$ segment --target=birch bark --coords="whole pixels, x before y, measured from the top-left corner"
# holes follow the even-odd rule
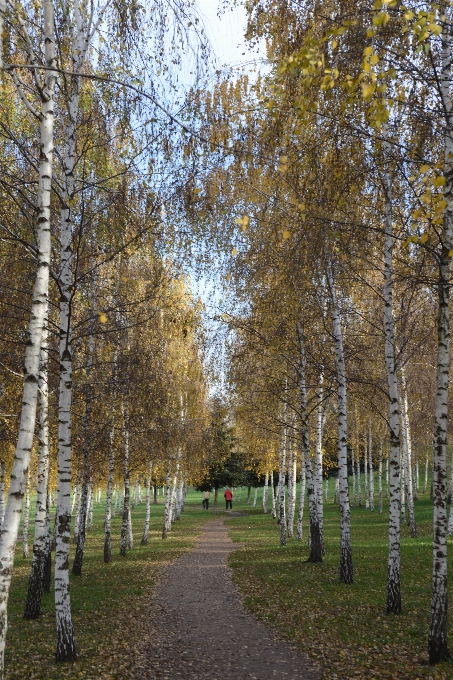
[[[115,461],[115,452],[114,448],[115,432],[115,417],[116,395],[116,388],[112,400],[112,415],[110,428],[109,447],[109,461],[105,511],[104,530],[104,563],[110,563],[112,555],[111,552],[111,532],[112,502],[113,480]],[[114,376],[116,376],[116,356],[114,362]],[[115,508],[118,500],[118,493],[116,493]]]
[[[47,499],[49,468],[49,444],[48,403],[48,323],[46,314],[42,338],[38,381],[39,393],[38,475],[38,481],[34,528],[33,556],[24,614],[24,619],[36,619],[40,616],[43,582],[45,554],[46,531]]]
[[[280,535],[280,546],[286,546],[286,531],[285,508],[285,487],[286,465],[286,447],[287,443],[286,439],[287,435],[286,428],[286,414],[287,410],[286,395],[286,387],[283,408],[283,424],[282,441],[280,459],[279,488],[279,513]]]
[[[371,512],[374,512],[374,474],[372,452],[372,439],[371,422],[369,428],[369,484],[370,508]]]
[[[92,532],[93,514],[94,493],[92,479],[90,479],[88,496],[87,511],[87,531]]]
[[[130,484],[129,461],[129,413],[128,406],[123,397],[122,402],[123,438],[124,451],[123,466],[124,494],[120,543],[120,555],[125,557],[127,550],[127,546],[129,526],[130,496]]]
[[[384,157],[383,182],[385,209],[384,276],[383,296],[384,300],[384,316],[385,362],[389,392],[390,466],[389,540],[387,592],[387,613],[401,613],[400,554],[400,442],[398,392],[395,353],[395,346],[393,308],[393,248],[392,205],[392,181],[390,169],[390,145],[386,139],[383,145]]]
[[[368,510],[370,506],[369,497],[369,486],[368,482],[369,478],[368,471],[368,447],[366,439],[366,432],[365,432],[364,455],[364,479],[365,501],[365,506]]]
[[[269,477],[268,472],[266,472],[265,477],[263,492],[263,512],[265,515],[268,511],[268,481]]]
[[[359,452],[357,448],[357,479],[358,499],[358,503],[359,507],[362,507],[362,499],[361,480],[361,476],[360,463]]]
[[[288,501],[287,524],[287,533],[288,537],[292,537],[293,533],[293,515],[292,513],[293,505],[293,453],[292,440],[289,438],[288,445],[288,454],[289,452],[288,461]]]
[[[42,584],[43,591],[50,593],[51,583],[51,551],[50,528],[50,506],[49,495],[47,492],[46,505],[45,530],[44,539],[44,560]]]
[[[162,539],[166,539],[168,535],[169,516],[171,511],[170,502],[171,491],[170,486],[171,474],[170,465],[170,461],[168,461],[168,465],[166,473],[166,486],[164,514],[164,518],[162,534]]]
[[[383,498],[382,475],[382,455],[383,445],[381,439],[380,443],[379,454],[379,459],[378,482],[379,504],[379,512],[382,516],[383,512]]]
[[[0,462],[0,527],[3,522],[5,513],[5,484],[6,470],[5,461],[2,459]]]
[[[429,465],[429,458],[427,454],[426,456],[425,465],[424,484],[423,490],[423,494],[426,494],[427,490],[428,479]]]
[[[322,368],[320,372],[317,394],[316,429],[316,441],[315,464],[315,482],[319,528],[323,553],[324,554],[323,514],[322,480],[323,462],[322,446],[324,425],[325,423],[326,410],[323,405],[324,389],[323,390],[324,380],[324,369]]]
[[[338,388],[338,453],[340,520],[341,524],[340,551],[340,581],[346,583],[353,583],[353,569],[350,530],[350,510],[347,463],[347,394],[345,364],[343,345],[343,337],[335,288],[332,272],[329,267],[327,277],[331,301],[331,309],[333,328],[333,335],[335,346],[335,360]]]
[[[46,71],[44,78],[44,86],[41,92],[40,131],[40,149],[37,206],[38,210],[36,234],[37,264],[28,329],[28,338],[25,352],[23,393],[19,432],[13,464],[7,504],[0,532],[0,678],[4,678],[4,655],[7,625],[7,607],[14,557],[14,551],[18,533],[25,481],[29,466],[32,447],[37,407],[40,351],[48,301],[48,289],[51,251],[50,232],[50,209],[53,151],[55,73],[52,69],[55,65],[54,18],[52,0],[43,0],[42,7],[43,13],[45,64],[50,70]],[[3,21],[5,4],[2,0],[0,11],[0,21]]]
[[[450,356],[450,313],[449,309],[451,264],[451,251],[453,247],[453,121],[451,95],[451,67],[452,63],[451,32],[452,11],[446,2],[439,8],[440,14],[445,16],[442,26],[441,40],[442,44],[442,63],[439,76],[440,92],[445,120],[444,145],[444,174],[446,181],[444,188],[444,197],[447,203],[444,213],[441,238],[441,249],[439,255],[438,302],[438,338],[435,422],[433,464],[433,493],[434,499],[432,587],[431,617],[428,644],[430,663],[434,664],[451,659],[447,644],[448,589],[447,584],[447,541],[446,488],[447,474],[446,453],[449,403],[448,399]]]
[[[145,480],[145,484],[146,496],[145,500],[146,504],[145,515],[145,522],[144,529],[141,541],[141,545],[146,545],[148,541],[149,530],[150,520],[150,482],[152,474],[152,467],[153,463],[150,462],[149,472],[149,476]]]
[[[303,534],[303,518],[304,506],[306,491],[306,475],[305,462],[304,449],[305,448],[301,447],[301,480],[300,489],[299,504],[298,517],[296,539],[298,540],[302,540]],[[318,522],[319,520],[319,514],[318,516]]]
[[[307,561],[317,563],[322,561],[323,548],[320,529],[316,489],[314,475],[312,471],[310,457],[310,441],[309,437],[307,403],[306,384],[305,374],[306,372],[306,364],[304,338],[302,325],[298,324],[297,330],[298,334],[300,358],[299,367],[299,381],[301,424],[302,456],[305,463],[306,483],[307,494],[310,518],[310,554]]]
[[[29,538],[29,522],[30,500],[30,470],[29,468],[26,479],[25,496],[24,508],[23,525],[22,544],[23,542],[22,550],[24,558],[28,558],[29,554],[29,546],[28,542]]]
[[[272,503],[271,518],[276,519],[276,502],[274,486],[273,470],[270,475],[271,484],[270,487],[271,491]]]
[[[412,469],[410,431],[410,425],[408,413],[408,403],[406,382],[404,368],[401,371],[402,403],[401,415],[402,419],[403,462],[408,511],[410,532],[412,538],[416,538],[417,534],[414,506],[412,478]]]

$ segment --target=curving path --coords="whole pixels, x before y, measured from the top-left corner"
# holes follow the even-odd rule
[[[283,641],[275,637],[273,631],[253,618],[242,606],[241,596],[231,580],[227,559],[229,553],[239,547],[230,540],[222,519],[208,523],[195,547],[166,568],[153,596],[149,630],[144,633],[145,640],[138,656],[132,678],[139,680],[163,678],[187,680],[301,680],[316,680],[316,675],[306,659]]]

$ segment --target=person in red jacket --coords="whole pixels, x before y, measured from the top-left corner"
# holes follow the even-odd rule
[[[227,489],[224,494],[224,497],[226,501],[226,510],[228,510],[228,505],[232,510],[232,504],[233,494],[231,490],[229,489]]]

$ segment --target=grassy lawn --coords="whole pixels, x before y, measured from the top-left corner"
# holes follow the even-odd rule
[[[86,549],[82,578],[71,576],[71,595],[73,616],[79,659],[76,663],[63,665],[54,663],[55,645],[55,618],[52,592],[43,596],[42,616],[34,622],[22,619],[31,561],[22,559],[22,545],[18,543],[8,614],[9,622],[5,663],[8,680],[79,678],[90,679],[124,678],[130,659],[131,648],[142,639],[148,611],[148,598],[161,568],[192,546],[205,522],[212,516],[201,509],[201,495],[190,491],[185,511],[164,542],[161,538],[163,515],[163,498],[158,496],[159,504],[151,506],[151,523],[148,546],[139,545],[143,529],[145,508],[144,504],[136,506],[132,513],[135,547],[124,559],[119,556],[120,517],[113,518],[112,562],[108,565],[103,564],[103,531],[104,497],[101,504],[94,506],[93,531],[87,534]],[[75,546],[71,545],[71,568]],[[34,527],[30,524],[30,535]]]
[[[340,584],[338,578],[339,556],[339,508],[330,501],[325,507],[325,535],[327,554],[322,565],[304,563],[308,556],[306,520],[302,542],[291,539],[283,549],[279,544],[279,528],[270,516],[241,503],[241,510],[247,509],[247,515],[227,521],[233,541],[245,542],[245,546],[232,554],[230,560],[236,582],[245,595],[246,606],[258,617],[268,623],[304,651],[319,669],[322,678],[388,678],[412,680],[426,678],[437,680],[453,677],[453,666],[446,664],[433,669],[428,666],[427,644],[430,610],[431,566],[432,505],[427,496],[416,502],[416,515],[419,537],[411,540],[407,524],[402,527],[402,576],[403,614],[399,616],[385,615],[386,594],[388,505],[384,505],[384,515],[361,508],[352,508],[352,536],[354,571],[354,585]],[[309,513],[305,506],[305,521]],[[453,632],[450,648],[453,652]],[[452,627],[452,610],[449,619]]]

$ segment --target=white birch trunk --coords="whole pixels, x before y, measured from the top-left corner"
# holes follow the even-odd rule
[[[293,451],[292,440],[290,439],[288,443],[288,480],[287,521],[287,533],[288,537],[293,537],[293,518],[292,514],[293,482]]]
[[[38,394],[39,364],[42,336],[47,309],[51,249],[50,234],[50,209],[53,147],[55,71],[47,70],[44,77],[45,83],[42,91],[41,112],[39,174],[38,182],[36,238],[37,264],[28,329],[28,338],[25,351],[23,393],[18,439],[13,464],[7,504],[0,532],[0,678],[4,678],[4,655],[7,626],[7,606],[12,573],[15,547],[19,530],[20,516],[26,477],[29,467],[36,417]],[[45,63],[50,69],[55,66],[54,20],[53,6],[51,0],[42,0],[43,16]],[[0,8],[0,22],[3,21],[5,4],[2,0]]]
[[[23,557],[27,559],[29,556],[29,522],[30,500],[30,468],[27,474],[26,483],[24,505],[23,523],[22,546]]]
[[[168,527],[171,522],[170,521],[171,505],[170,507],[171,493],[171,489],[170,482],[171,478],[170,461],[168,461],[168,465],[166,473],[166,490],[165,497],[164,518],[162,536],[163,539],[166,539],[168,534]]]
[[[357,503],[356,481],[355,461],[354,448],[355,447],[351,446],[351,459],[352,473],[353,481],[352,479],[353,495],[353,506],[356,507]]]
[[[0,528],[4,518],[5,512],[5,484],[6,470],[5,461],[2,459],[0,462]]]
[[[383,183],[385,207],[384,278],[383,294],[384,306],[385,361],[389,393],[390,465],[389,541],[387,595],[387,613],[401,613],[400,554],[400,442],[398,388],[395,355],[395,340],[393,310],[393,242],[392,209],[392,180],[390,172],[390,144],[385,140],[383,146],[383,150],[385,157],[383,173]]]
[[[296,539],[301,541],[303,537],[303,520],[304,506],[306,490],[306,473],[305,464],[304,449],[302,446],[301,455],[301,481],[300,488],[299,505],[297,526]],[[318,519],[319,521],[319,514]]]
[[[403,465],[405,472],[405,486],[406,490],[410,532],[412,538],[416,538],[417,534],[414,505],[412,478],[412,467],[410,423],[408,413],[408,405],[406,381],[404,367],[401,371],[402,403],[402,411],[401,415],[402,419],[403,451]]]
[[[443,217],[441,240],[441,250],[438,254],[439,261],[438,298],[438,342],[436,388],[436,401],[433,464],[433,498],[434,506],[433,529],[433,552],[431,618],[428,643],[430,663],[434,664],[451,659],[447,644],[448,591],[447,582],[447,522],[446,493],[447,471],[446,453],[449,406],[450,330],[450,289],[451,261],[450,252],[453,247],[453,122],[451,96],[451,66],[452,62],[451,39],[452,12],[450,7],[446,4],[440,6],[440,14],[446,17],[442,24],[442,64],[439,76],[440,92],[445,123],[444,136],[444,175],[446,182],[444,189],[444,198],[447,203]]]
[[[305,463],[306,483],[310,520],[310,554],[307,561],[317,563],[322,561],[323,548],[321,537],[318,510],[318,502],[315,483],[315,475],[312,471],[310,456],[310,444],[308,424],[307,399],[305,378],[306,368],[305,350],[303,330],[301,324],[298,324],[297,332],[298,334],[300,357],[299,368],[299,382],[301,423],[302,457]],[[303,496],[302,498],[302,508],[303,506]]]
[[[146,503],[145,512],[145,520],[144,529],[141,541],[142,546],[148,543],[149,530],[150,522],[150,507],[151,503],[150,494],[150,487],[152,474],[152,470],[153,464],[151,460],[149,468],[149,476],[145,480],[145,486],[146,494],[145,499]]]
[[[285,389],[283,411],[283,423],[282,442],[280,458],[279,489],[279,516],[278,514],[280,529],[280,546],[286,546],[286,529],[285,506],[285,487],[286,465],[286,447],[287,443],[286,439],[287,435],[286,430],[286,413],[287,409],[286,396],[286,387]]]
[[[424,486],[423,489],[423,494],[426,494],[427,490],[428,477],[429,471],[429,458],[427,453],[425,463]]]
[[[317,393],[316,428],[315,472],[315,483],[317,503],[320,537],[323,554],[324,554],[323,510],[323,497],[322,490],[323,468],[323,461],[322,446],[324,426],[325,424],[326,410],[323,405],[323,400],[324,392],[323,388],[324,380],[324,370],[320,369],[319,382]]]
[[[386,497],[388,498],[390,494],[390,467],[389,452],[387,452],[386,465]]]
[[[43,330],[38,381],[39,393],[38,475],[37,497],[36,501],[34,529],[33,555],[24,614],[24,619],[36,619],[40,616],[44,572],[46,540],[47,497],[49,469],[49,437],[48,414],[48,318],[47,313]]]
[[[359,451],[357,448],[357,479],[358,501],[358,506],[362,508],[362,497],[361,480],[360,459],[359,455]]]
[[[265,477],[263,492],[263,512],[265,515],[268,511],[268,481],[269,477],[268,472],[266,472]]]
[[[111,552],[111,517],[115,514],[118,501],[118,492],[116,492],[115,507],[112,514],[112,503],[113,480],[115,461],[115,452],[114,448],[115,432],[115,419],[116,393],[115,388],[112,401],[112,411],[109,441],[109,454],[108,475],[106,495],[106,500],[104,524],[104,563],[110,563],[112,555]],[[114,379],[116,379],[116,365],[117,357],[115,354],[114,361]]]
[[[80,522],[80,518],[81,496],[82,492],[81,487],[77,484],[75,495],[74,493],[75,499],[75,503],[76,503],[75,507],[74,530],[74,541],[77,545],[79,532]]]
[[[272,504],[271,517],[275,520],[277,516],[276,513],[276,501],[274,487],[273,475],[273,471],[272,471],[270,476],[271,484],[271,490]]]
[[[366,509],[370,509],[369,494],[369,486],[368,481],[369,477],[368,472],[368,447],[366,439],[366,434],[365,432],[364,455],[364,475],[365,497],[365,505]]]
[[[44,560],[42,584],[43,591],[50,593],[51,585],[51,551],[50,528],[50,501],[49,494],[47,494],[46,507],[44,549]]]
[[[374,512],[374,474],[372,452],[372,437],[371,424],[370,422],[369,431],[369,448],[368,452],[369,470],[369,484],[370,508],[371,512]]]
[[[350,530],[350,510],[347,463],[347,393],[345,363],[343,345],[343,337],[335,287],[332,272],[329,267],[327,276],[331,301],[331,309],[333,329],[333,335],[335,346],[335,360],[338,388],[338,453],[339,483],[340,521],[341,526],[340,533],[340,581],[344,583],[353,583],[353,569]]]
[[[78,486],[77,484],[74,488],[73,493],[71,505],[71,516],[74,516],[74,511],[77,499],[78,490]]]
[[[253,506],[251,507],[256,507],[258,491],[258,487],[255,487],[254,493]]]
[[[120,555],[125,556],[127,552],[127,548],[129,524],[130,500],[130,484],[129,461],[129,410],[128,406],[123,397],[122,402],[123,438],[124,453],[123,464],[124,498],[122,512],[122,521],[120,541]]]
[[[380,443],[379,454],[379,461],[378,482],[379,504],[379,512],[382,516],[383,512],[383,498],[382,475],[382,458],[383,444],[381,439]]]
[[[401,466],[400,471],[401,507],[401,523],[404,524],[406,523],[406,513],[405,490],[405,468],[403,463],[400,463]],[[402,448],[404,453],[404,438],[402,438]]]
[[[88,502],[87,523],[87,530],[91,532],[92,531],[93,513],[93,486],[91,480],[89,486],[88,498]]]
[[[131,515],[131,508],[129,503],[128,513],[127,524],[127,537],[128,535],[127,542],[128,548],[129,550],[133,550],[134,546],[133,535],[132,520]]]

